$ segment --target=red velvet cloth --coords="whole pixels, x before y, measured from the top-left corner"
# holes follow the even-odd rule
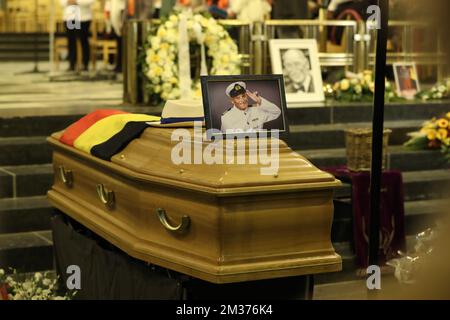
[[[389,170],[382,173],[380,203],[380,233],[379,266],[384,265],[386,261],[391,259],[396,256],[398,250],[404,251],[406,242],[405,235],[404,198],[402,176],[400,171]],[[339,179],[345,181],[350,182],[352,186],[353,236],[358,266],[365,268],[368,266],[368,241],[370,227],[369,223],[370,207],[370,172],[351,172],[345,167],[332,168],[324,169],[334,175]]]
[[[98,121],[102,119],[111,115],[128,113],[123,111],[111,109],[101,109],[90,113],[80,119],[68,127],[60,138],[59,141],[70,146],[73,146],[74,141],[86,130]]]

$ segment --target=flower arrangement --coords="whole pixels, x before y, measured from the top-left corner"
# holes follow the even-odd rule
[[[440,149],[444,156],[446,160],[450,163],[450,111],[447,114],[439,118],[433,118],[430,120],[425,122],[420,130],[420,131],[409,133],[411,139],[405,143],[405,146],[410,149],[416,150],[421,149]]]
[[[162,100],[176,99],[180,98],[180,92],[178,74],[179,70],[178,65],[178,33],[179,13],[173,13],[167,20],[163,21],[153,34],[149,37],[144,66],[144,72],[146,76],[150,81],[148,88],[150,94],[155,95]],[[212,59],[210,74],[215,75],[225,75],[240,74],[240,70],[241,60],[236,43],[232,39],[224,28],[213,18],[198,13],[188,16],[187,22],[189,41],[190,43],[198,41],[198,35],[200,29],[203,36],[207,58],[208,57]],[[194,97],[201,98],[201,93],[200,84],[198,80],[193,82]]]
[[[431,100],[445,99],[450,97],[450,78],[436,84],[429,90],[423,90],[416,94],[416,98],[420,99],[424,101]]]
[[[72,298],[75,293],[71,293],[64,296],[59,296],[56,294],[57,286],[57,279],[51,279],[48,273],[43,273],[37,272],[31,277],[27,278],[23,281],[18,281],[16,273],[14,270],[13,276],[9,275],[6,275],[4,270],[0,268],[0,300],[68,300]]]
[[[347,72],[345,78],[332,84],[328,84],[324,86],[325,95],[333,98],[339,101],[372,101],[375,88],[374,77],[372,70],[367,70],[358,74]],[[386,79],[385,86],[385,98],[387,101],[391,101],[395,99],[401,99],[396,95],[390,82]]]

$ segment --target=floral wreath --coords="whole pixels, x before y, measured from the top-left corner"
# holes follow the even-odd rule
[[[155,95],[163,100],[180,99],[178,55],[178,35],[179,17],[180,13],[174,13],[166,20],[161,24],[153,35],[149,36],[145,59],[144,72],[150,83],[147,88],[151,95]],[[241,61],[237,46],[224,27],[219,24],[214,18],[205,16],[201,14],[192,14],[187,17],[187,25],[189,42],[198,42],[198,31],[201,30],[205,47],[206,55],[212,59],[211,70],[208,72],[212,75],[233,75],[240,74],[240,69]],[[200,82],[196,79],[193,83],[193,96],[197,98],[201,98]]]

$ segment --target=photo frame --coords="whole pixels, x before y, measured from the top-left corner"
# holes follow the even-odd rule
[[[420,86],[415,62],[394,62],[393,65],[393,69],[396,87],[397,93],[398,95],[407,99],[414,99],[415,95],[420,91]]]
[[[283,137],[287,135],[289,131],[283,75],[237,75],[233,76],[201,76],[201,83],[205,120],[205,125],[208,133],[208,137],[219,136],[223,138],[245,137],[258,135],[264,133],[272,137],[274,132]]]
[[[320,102],[325,100],[323,89],[323,84],[316,39],[273,39],[269,41],[272,70],[273,74],[284,74],[286,97],[288,103]]]

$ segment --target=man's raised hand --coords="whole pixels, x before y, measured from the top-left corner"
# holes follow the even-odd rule
[[[252,93],[251,91],[247,90],[246,91],[248,97],[249,97],[256,102],[257,102],[258,105],[261,105],[262,100],[260,96],[259,96],[257,91],[256,91]]]

